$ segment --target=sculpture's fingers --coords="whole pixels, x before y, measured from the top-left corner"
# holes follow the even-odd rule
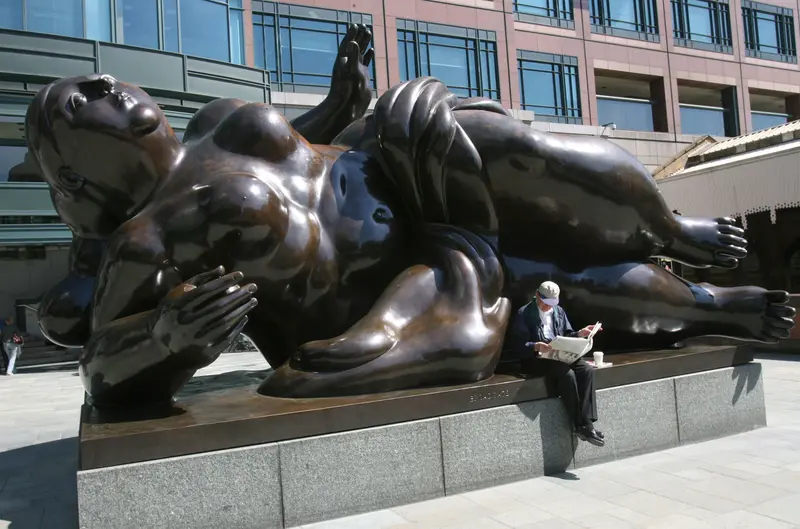
[[[247,314],[258,305],[257,299],[253,298],[246,303],[230,312],[226,316],[219,317],[201,331],[197,336],[201,338],[207,338],[209,342],[214,343],[221,339],[237,326]]]
[[[181,305],[187,310],[192,312],[207,302],[215,298],[224,292],[229,288],[237,284],[243,277],[242,272],[234,272],[213,280],[201,285],[182,296]]]
[[[348,47],[349,43],[357,38],[358,30],[358,26],[354,24],[350,24],[348,28],[346,35],[340,43],[339,51],[339,55],[346,55],[348,51]]]
[[[357,42],[362,53],[366,51],[370,44],[372,40],[372,34],[368,27],[362,25],[359,32]]]
[[[209,349],[209,356],[217,357],[224,351],[231,346],[236,339],[243,330],[249,320],[249,316],[245,316],[238,324],[227,332],[222,333],[216,340],[212,340]]]
[[[185,282],[188,284],[190,284],[196,287],[206,283],[211,280],[222,276],[225,272],[225,269],[222,265],[214,269],[197,275]]]
[[[257,289],[256,285],[251,284],[242,288],[238,288],[233,292],[211,302],[205,305],[187,318],[187,323],[195,323],[201,326],[209,325],[215,320],[222,317],[238,307],[250,302],[250,301]]]
[[[346,56],[347,58],[347,65],[352,73],[358,73],[358,66],[360,63],[360,50],[358,45],[356,41],[352,41],[347,44]]]
[[[374,58],[374,50],[375,49],[371,48],[366,51],[366,52],[362,61],[363,66],[369,66],[372,61]]]

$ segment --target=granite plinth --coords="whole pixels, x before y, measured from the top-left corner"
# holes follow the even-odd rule
[[[676,405],[679,432],[682,443],[695,442],[734,434],[766,426],[766,415],[761,364],[749,363],[725,369],[676,377],[675,382]]]
[[[80,466],[83,470],[295,439],[418,420],[544,399],[555,395],[554,389],[543,379],[510,374],[498,374],[487,380],[467,385],[410,390],[350,397],[307,399],[282,399],[258,395],[255,390],[264,374],[257,372],[240,372],[193,380],[179,395],[177,404],[171,409],[141,410],[136,413],[102,412],[87,405],[82,410],[80,433]],[[597,370],[596,381],[598,389],[607,388],[744,364],[753,360],[752,346],[702,346],[676,350],[608,355],[614,367]]]
[[[468,491],[565,471],[572,463],[573,448],[572,437],[566,412],[559,399],[551,398],[513,405],[441,417],[442,452],[446,492],[450,495]]]

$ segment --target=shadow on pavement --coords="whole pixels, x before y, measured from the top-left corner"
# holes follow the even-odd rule
[[[14,529],[74,529],[78,528],[76,478],[78,456],[78,441],[76,436],[71,438],[0,452],[0,527]]]

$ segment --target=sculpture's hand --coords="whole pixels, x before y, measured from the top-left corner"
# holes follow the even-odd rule
[[[159,306],[153,317],[153,336],[173,354],[187,354],[192,357],[200,356],[205,363],[209,363],[218,357],[226,348],[230,346],[248,321],[247,313],[258,304],[253,296],[257,285],[249,284],[239,288],[238,284],[244,276],[240,271],[225,275],[223,266],[214,270],[198,275],[170,291]]]
[[[347,33],[340,45],[337,58],[333,68],[330,97],[342,103],[349,112],[352,112],[354,120],[363,116],[367,109],[372,98],[372,90],[369,84],[370,79],[369,66],[374,56],[374,50],[368,47],[372,38],[372,34],[366,26],[353,24],[349,28]]]

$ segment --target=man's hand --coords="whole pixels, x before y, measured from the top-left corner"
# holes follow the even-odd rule
[[[538,342],[534,344],[534,351],[540,354],[544,353],[548,353],[552,352],[553,349],[551,345],[547,343],[542,342]]]
[[[585,337],[589,336],[594,329],[596,325],[590,325],[578,331],[578,333],[577,333],[579,337]],[[602,332],[602,327],[601,327],[598,332]]]
[[[370,30],[364,25],[358,25],[352,24],[349,28],[347,33],[340,45],[337,58],[333,70],[329,97],[343,105],[347,112],[352,113],[352,120],[360,119],[366,112],[372,98],[372,90],[369,85],[370,78],[369,71],[369,66],[374,56],[374,50],[369,47],[372,37]]]

